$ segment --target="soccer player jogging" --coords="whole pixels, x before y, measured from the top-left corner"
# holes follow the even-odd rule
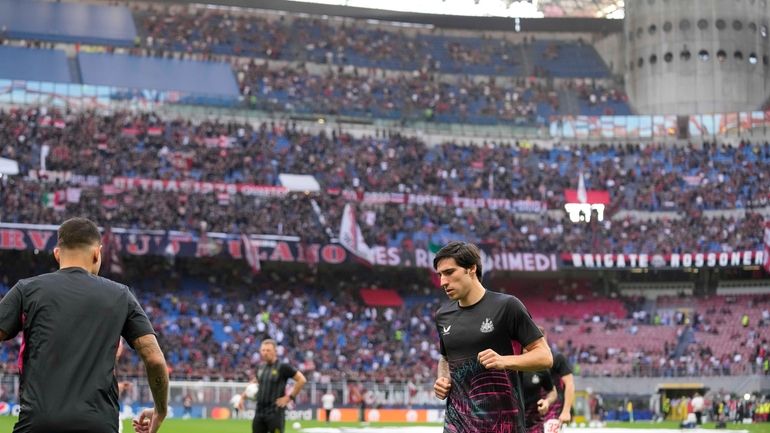
[[[24,340],[19,358],[20,380],[19,391],[21,411],[13,433],[49,433],[53,432],[114,433],[118,432],[118,386],[114,372],[119,341],[121,336],[136,350],[144,362],[156,408],[143,411],[134,425],[138,433],[156,433],[167,414],[168,374],[164,358],[149,320],[128,287],[98,276],[101,263],[101,237],[96,225],[86,218],[73,218],[64,222],[58,229],[58,242],[53,254],[60,267],[58,271],[19,281],[0,302],[0,339],[6,340],[23,331]]]
[[[575,394],[574,379],[571,366],[564,355],[557,351],[553,356],[554,361],[550,372],[552,380],[557,389],[558,397],[555,403],[551,407],[545,418],[547,420],[554,419],[558,419],[560,425],[568,424],[571,420],[571,409],[574,402]]]
[[[256,397],[256,405],[255,414],[252,424],[252,433],[283,433],[285,425],[285,409],[289,402],[294,400],[306,382],[305,376],[295,368],[285,363],[278,362],[277,349],[275,340],[267,339],[261,343],[260,353],[263,364],[258,370],[257,375],[259,386]],[[293,379],[295,382],[289,395],[286,395],[286,385],[289,378]]]
[[[524,306],[516,297],[487,290],[481,285],[482,267],[479,248],[471,243],[451,242],[436,254],[433,265],[440,276],[441,286],[452,302],[439,309],[436,318],[436,324],[440,339],[441,356],[438,366],[438,377],[434,384],[435,396],[447,400],[444,433],[525,433],[524,406],[518,371],[539,371],[549,369],[553,363],[549,347]]]
[[[544,433],[545,416],[549,411],[550,406],[557,400],[557,392],[555,387],[552,382],[550,372],[547,370],[538,372],[525,372],[522,376],[522,391],[525,402],[525,420],[527,433]]]

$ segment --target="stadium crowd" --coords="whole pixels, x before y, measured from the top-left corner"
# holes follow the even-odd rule
[[[439,354],[433,317],[440,304],[446,301],[442,292],[410,273],[392,277],[386,282],[361,272],[346,272],[344,279],[325,274],[277,270],[254,275],[244,269],[243,264],[210,260],[202,267],[198,259],[171,264],[164,260],[144,258],[127,263],[125,274],[112,276],[130,284],[147,312],[158,334],[173,376],[178,379],[245,380],[259,361],[259,343],[266,335],[275,338],[282,347],[280,354],[318,381],[426,382],[431,380]],[[574,366],[576,376],[653,376],[724,375],[755,373],[769,374],[770,348],[766,339],[759,339],[768,325],[755,310],[748,310],[754,324],[744,330],[745,343],[736,353],[728,353],[733,335],[722,332],[719,339],[695,345],[684,351],[678,351],[681,335],[690,325],[666,310],[648,312],[644,319],[630,313],[623,317],[595,312],[597,296],[579,300],[550,299],[551,308],[567,303],[577,303],[578,309],[554,319],[534,318],[545,326],[551,346],[562,352]],[[362,301],[359,288],[398,284],[404,303],[402,307],[374,307]],[[20,277],[51,266],[50,258],[28,254],[16,269],[4,271],[1,279],[4,292]],[[20,337],[0,348],[0,358],[7,373],[15,372]],[[134,353],[128,353],[120,362],[119,373],[129,377],[141,373],[141,363]],[[770,305],[767,296],[747,298],[766,313]],[[631,309],[636,301],[630,298],[622,300]],[[732,308],[738,316],[744,312],[737,303]],[[524,296],[525,303],[534,301]]]
[[[663,398],[659,409],[662,417],[677,419],[685,419],[682,428],[694,428],[698,426],[691,420],[695,417],[693,403],[696,398],[701,400],[703,420],[713,421],[718,423],[722,422],[726,424],[742,424],[747,418],[755,423],[767,422],[770,411],[770,400],[767,396],[756,394],[747,394],[746,396],[731,394],[723,390],[715,390],[703,396],[699,395],[691,397]],[[686,416],[693,414],[688,421]]]
[[[404,118],[483,124],[501,122],[512,124],[545,124],[548,115],[558,112],[559,106],[558,90],[541,79],[529,79],[521,78],[510,84],[499,84],[493,79],[479,83],[467,77],[459,78],[455,82],[443,81],[437,76],[424,73],[403,73],[386,75],[385,70],[378,73],[355,69],[350,72],[330,71],[326,74],[311,73],[304,66],[270,69],[266,63],[251,62],[238,66],[237,74],[242,92],[251,107],[269,111],[283,111],[397,119]]]
[[[147,10],[137,5],[134,16],[143,37],[137,42],[146,54],[161,56],[183,55],[200,60],[221,59],[221,55],[228,55],[275,60],[310,62],[398,70],[487,75],[526,76],[536,71],[541,76],[547,76],[552,72],[547,66],[548,62],[558,61],[561,50],[574,47],[585,48],[580,41],[549,41],[534,49],[535,37],[506,38],[499,36],[460,33],[456,35],[446,34],[441,29],[428,29],[418,26],[398,27],[388,23],[374,23],[351,19],[320,17],[292,17],[254,11],[155,5]],[[606,68],[593,50],[592,55],[580,59],[580,63],[587,63],[600,69],[607,75]]]
[[[322,241],[338,230],[342,209],[350,198],[339,191],[378,192],[443,195],[448,191],[460,197],[538,201],[550,209],[563,209],[565,189],[577,188],[577,172],[583,172],[587,189],[607,190],[611,198],[605,214],[610,217],[621,211],[677,211],[651,223],[630,216],[575,226],[564,217],[539,215],[537,219],[503,209],[477,209],[435,204],[360,204],[359,217],[367,241],[372,244],[412,248],[459,238],[482,242],[495,242],[511,251],[651,253],[757,250],[761,245],[762,216],[751,211],[770,193],[770,144],[742,142],[683,147],[613,145],[542,148],[523,143],[476,146],[448,143],[433,147],[416,138],[381,132],[358,139],[343,131],[305,133],[292,124],[262,124],[164,119],[155,114],[68,112],[44,107],[0,111],[1,156],[19,161],[23,176],[2,179],[0,218],[4,222],[56,223],[66,216],[98,211],[97,220],[117,226],[144,228],[297,235],[308,241]],[[280,173],[312,174],[320,183],[320,193],[260,197],[220,192],[149,191],[114,186],[115,178],[185,180],[277,186]],[[33,177],[44,160],[47,171],[78,174],[63,183],[50,174]],[[746,213],[703,214],[705,210],[736,210]],[[154,214],[142,212],[152,202]]]
[[[262,110],[412,120],[493,124],[545,125],[554,114],[589,115],[631,114],[625,93],[613,83],[605,65],[592,47],[579,41],[537,41],[530,35],[517,44],[499,37],[473,36],[454,37],[393,29],[358,22],[346,23],[318,18],[290,18],[207,8],[157,6],[147,10],[137,10],[135,16],[141,34],[130,54],[229,62],[238,80],[245,105]],[[1,38],[3,43],[24,44],[30,47],[53,47],[49,42],[35,40],[12,40]],[[559,59],[561,51],[573,53],[562,64]],[[121,47],[104,46],[106,52],[123,52]],[[309,72],[306,65],[310,63],[316,66]]]

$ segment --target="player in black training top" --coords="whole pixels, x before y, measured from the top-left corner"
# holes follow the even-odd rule
[[[522,303],[516,297],[486,290],[481,283],[482,274],[480,252],[475,245],[462,242],[452,242],[442,248],[435,257],[433,264],[440,277],[442,287],[452,302],[439,309],[435,320],[440,339],[441,358],[438,367],[438,377],[434,385],[434,392],[439,399],[448,398],[444,428],[444,433],[525,433],[523,400],[517,371],[539,371],[551,368],[552,360],[550,349]]]
[[[550,371],[552,381],[558,393],[557,400],[551,406],[545,417],[545,420],[555,419],[559,420],[560,425],[567,424],[571,421],[571,411],[575,396],[574,379],[571,366],[565,356],[559,352],[553,352],[553,365]],[[546,334],[542,326],[540,329],[544,335]]]
[[[538,372],[524,372],[522,376],[522,390],[525,402],[525,420],[527,433],[544,433],[544,424],[546,420],[545,416],[548,412],[550,407],[557,399],[557,391],[552,382],[550,372],[546,370]]]
[[[552,379],[557,390],[558,396],[557,400],[552,406],[545,418],[546,420],[553,419],[558,419],[561,424],[568,424],[571,420],[571,410],[574,400],[575,391],[574,384],[574,380],[571,366],[563,354],[556,352],[554,355],[554,363],[550,371]]]
[[[101,433],[118,431],[118,385],[114,374],[117,351],[121,335],[137,351],[144,361],[156,408],[143,412],[134,427],[139,433],[156,432],[167,413],[168,375],[165,361],[148,318],[127,286],[98,276],[101,260],[101,237],[95,224],[86,218],[74,218],[63,222],[58,231],[58,242],[53,254],[61,267],[58,271],[19,281],[0,302],[0,339],[6,340],[23,331],[23,345],[19,355],[20,381],[19,389],[21,410],[13,433],[62,433],[66,432]]]
[[[252,433],[283,433],[285,425],[285,409],[289,402],[294,400],[306,382],[305,376],[299,371],[288,364],[278,362],[277,349],[275,340],[267,339],[261,343],[260,353],[263,364],[259,368],[257,372],[257,379],[259,386],[256,397],[256,407],[255,414],[252,424]],[[289,378],[294,379],[294,384],[290,393],[286,396],[286,385]]]

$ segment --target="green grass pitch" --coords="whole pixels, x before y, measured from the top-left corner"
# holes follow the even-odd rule
[[[160,429],[160,433],[251,433],[250,420],[239,420],[179,419],[167,419]],[[643,422],[631,423],[608,423],[607,433],[612,433],[618,429],[678,429],[678,423],[672,422],[653,423]],[[770,433],[770,423],[742,425],[728,424],[728,430],[746,430],[751,433]],[[0,432],[10,432],[16,419],[15,417],[5,416],[0,416]],[[440,424],[399,423],[372,423],[369,427],[430,425],[437,426]],[[301,423],[302,428],[317,427],[325,427],[327,423],[316,421],[305,421]],[[331,427],[362,427],[360,423],[332,423]],[[286,421],[286,433],[302,433],[292,428],[294,422]],[[128,433],[133,432],[130,422],[126,420],[124,432]],[[714,429],[714,423],[702,426],[707,429]],[[580,432],[579,428],[573,431]],[[689,430],[681,430],[686,433]]]

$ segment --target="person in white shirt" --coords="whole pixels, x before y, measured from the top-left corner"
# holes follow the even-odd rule
[[[696,393],[693,398],[691,402],[693,411],[696,417],[696,425],[701,425],[702,421],[702,416],[705,404],[704,399],[699,393]]]
[[[241,394],[235,393],[234,393],[230,400],[231,407],[233,408],[233,418],[236,419],[240,419],[239,415],[242,397]]]
[[[327,389],[326,393],[321,397],[322,406],[325,411],[327,424],[330,423],[330,416],[331,412],[334,407],[335,397],[331,389]]]

